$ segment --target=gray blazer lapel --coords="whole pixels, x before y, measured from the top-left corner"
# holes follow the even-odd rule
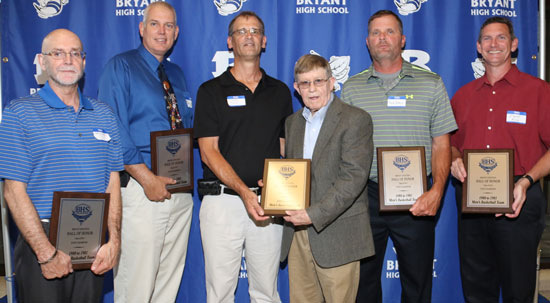
[[[334,94],[334,99],[328,109],[325,117],[317,140],[315,146],[312,158],[312,162],[315,162],[329,142],[331,138],[334,131],[335,131],[340,119],[341,107],[341,100]]]

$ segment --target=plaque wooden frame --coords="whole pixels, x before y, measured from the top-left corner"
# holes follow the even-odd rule
[[[56,249],[60,249],[58,243],[58,237],[60,226],[70,225],[63,222],[60,223],[60,220],[66,220],[67,216],[63,216],[62,209],[65,211],[70,210],[63,207],[66,199],[98,200],[103,202],[103,214],[101,214],[101,218],[102,222],[100,227],[101,229],[100,242],[98,248],[105,244],[110,197],[110,193],[99,193],[77,192],[59,192],[57,191],[53,193],[52,209],[50,221],[49,238],[50,242]],[[74,270],[90,269],[93,262],[78,262],[72,261],[72,266]],[[71,251],[61,250],[66,254],[71,255]]]
[[[185,192],[192,192],[194,187],[194,171],[193,148],[193,130],[189,127],[184,129],[150,132],[151,156],[151,170],[155,175],[159,175],[159,172],[161,164],[159,163],[158,150],[159,146],[158,141],[164,137],[171,137],[175,136],[179,137],[188,138],[183,140],[188,140],[187,145],[190,148],[187,150],[188,158],[188,165],[189,179],[186,185],[182,185],[179,183],[165,186],[170,193]],[[165,175],[165,177],[174,177]]]
[[[385,157],[391,153],[399,152],[406,155],[415,156],[415,160],[420,162],[420,171],[415,173],[415,177],[423,183],[415,185],[421,187],[421,193],[427,192],[427,178],[426,165],[425,150],[424,146],[413,146],[411,147],[378,147],[377,150],[378,177],[379,187],[379,206],[381,212],[408,211],[413,204],[402,204],[392,205],[387,202],[388,195],[385,194],[386,190],[385,186],[389,185],[384,182],[384,170]]]
[[[462,187],[462,213],[494,214],[495,213],[513,213],[512,205],[513,201],[514,175],[514,149],[465,149],[463,152],[463,161],[467,174]],[[471,170],[470,164],[474,165],[476,162],[471,161],[470,156],[480,154],[486,157],[493,155],[507,155],[508,160],[506,164],[508,167],[503,170],[508,174],[508,178],[507,182],[502,182],[508,187],[504,191],[508,196],[507,206],[503,207],[479,206],[469,206],[468,203],[470,198],[468,184],[472,179],[470,178]],[[496,193],[499,190],[495,190]]]
[[[265,159],[264,164],[264,172],[263,177],[264,187],[262,188],[261,203],[261,207],[263,208],[266,215],[277,216],[285,216],[287,210],[292,210],[307,209],[310,205],[311,159]],[[303,176],[303,180],[296,180],[299,182],[298,186],[303,186],[303,195],[296,204],[295,207],[287,208],[278,208],[270,207],[270,204],[274,204],[271,200],[281,195],[281,190],[284,190],[284,187],[273,188],[274,184],[270,184],[270,170],[279,167],[279,171],[285,164],[291,175],[292,173],[290,169],[293,163],[303,167],[305,171],[299,172],[298,176]],[[293,176],[285,177],[284,175],[281,177],[287,180]],[[281,181],[283,179],[277,179],[277,181]],[[289,190],[283,193],[287,193],[291,190]],[[278,172],[282,175],[285,173]]]

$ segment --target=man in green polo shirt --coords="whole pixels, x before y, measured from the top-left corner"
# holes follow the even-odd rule
[[[368,22],[368,36],[366,40],[373,63],[368,69],[350,78],[345,84],[342,91],[342,100],[368,111],[374,121],[374,147],[383,147],[424,146],[426,153],[426,168],[433,181],[430,189],[419,197],[407,212],[383,213],[379,211],[378,175],[377,159],[375,154],[368,184],[369,209],[376,254],[362,261],[359,290],[357,302],[382,302],[381,273],[388,236],[392,239],[398,257],[403,302],[431,302],[431,297],[435,220],[445,188],[450,166],[450,150],[449,133],[457,128],[446,90],[440,77],[436,74],[411,64],[402,59],[401,54],[406,39],[403,34],[402,23],[398,16],[391,11],[381,10],[371,16]]]

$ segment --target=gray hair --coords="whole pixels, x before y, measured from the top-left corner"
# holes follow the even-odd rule
[[[151,2],[145,9],[143,13],[143,23],[146,25],[147,20],[150,9],[150,8],[158,6],[166,8],[170,10],[171,10],[172,13],[174,17],[174,23],[177,24],[177,17],[176,12],[173,6],[170,4],[166,2],[162,1],[158,1],[156,2]]]

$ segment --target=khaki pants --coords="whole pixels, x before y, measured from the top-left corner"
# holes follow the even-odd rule
[[[321,268],[315,261],[310,248],[307,230],[296,230],[290,249],[288,259],[290,298],[290,302],[327,303],[351,303],[355,301],[358,288],[360,263],[356,261],[336,267],[328,268]]]
[[[118,303],[161,302],[174,302],[178,292],[185,263],[193,205],[192,194],[184,193],[178,193],[172,194],[171,199],[163,202],[151,202],[145,195],[143,189],[137,181],[132,178],[126,188],[122,188],[122,203],[123,207],[121,231],[121,254],[119,263],[114,272],[114,301]]]
[[[207,299],[207,303],[233,303],[235,290],[238,282],[243,250],[243,245],[249,286],[250,302],[277,303],[281,302],[277,289],[277,283],[280,261],[280,252],[282,237],[282,225],[274,223],[272,218],[261,222],[254,222],[249,216],[240,197],[234,195],[222,194],[220,195],[207,195],[203,198],[200,211],[200,224],[205,263],[205,272]]]

